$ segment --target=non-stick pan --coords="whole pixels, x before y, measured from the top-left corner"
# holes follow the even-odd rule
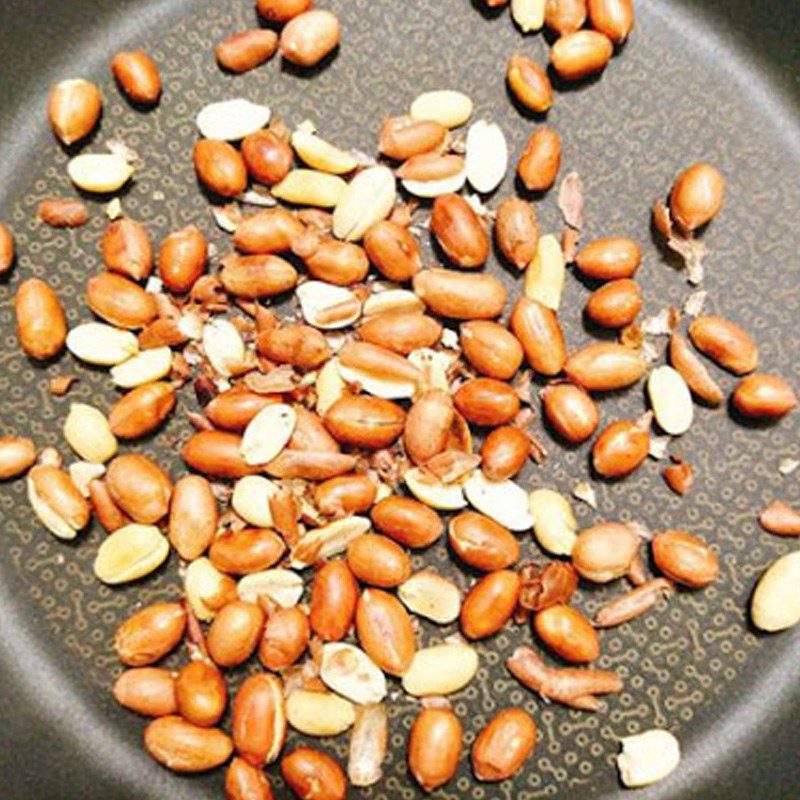
[[[102,203],[90,199],[92,221],[76,233],[49,229],[35,222],[36,203],[46,195],[72,194],[64,169],[67,158],[47,128],[44,109],[47,86],[61,78],[83,76],[100,82],[106,102],[103,122],[89,150],[117,138],[139,153],[142,165],[121,203],[128,214],[146,221],[155,239],[188,222],[199,224],[223,253],[226,245],[196,184],[189,156],[197,110],[212,100],[241,95],[267,104],[291,125],[309,117],[334,142],[373,153],[378,122],[388,113],[400,113],[421,90],[452,86],[473,96],[477,113],[501,123],[517,155],[534,123],[511,104],[504,85],[504,62],[516,50],[547,58],[541,37],[522,38],[505,14],[485,14],[479,0],[320,0],[340,13],[345,35],[339,52],[312,75],[273,62],[241,78],[222,74],[213,61],[212,46],[229,32],[255,24],[252,0],[61,0],[2,0],[0,11],[0,214],[16,231],[20,255],[16,269],[0,287],[0,433],[30,434],[40,445],[57,444],[70,399],[107,407],[114,394],[104,373],[83,369],[67,357],[42,369],[27,361],[16,347],[11,300],[21,279],[45,275],[66,303],[71,325],[87,317],[81,287],[100,264],[97,243],[105,224]],[[774,497],[800,502],[799,473],[781,476],[779,461],[800,456],[799,415],[770,427],[745,425],[722,410],[698,409],[694,428],[673,448],[696,467],[696,487],[683,501],[667,491],[654,460],[621,484],[598,484],[599,509],[577,504],[582,526],[601,518],[637,519],[654,530],[681,526],[707,537],[721,552],[721,581],[703,592],[681,592],[666,609],[604,634],[601,665],[625,675],[625,690],[596,716],[544,705],[509,676],[502,663],[518,644],[532,638],[527,628],[512,628],[479,646],[482,666],[474,683],[453,700],[470,742],[493,711],[521,704],[538,720],[540,739],[534,757],[512,783],[477,785],[464,758],[457,778],[436,795],[443,798],[611,798],[622,793],[612,763],[618,737],[653,727],[668,727],[680,738],[684,760],[670,779],[633,797],[789,799],[800,796],[800,631],[762,637],[747,624],[747,600],[762,568],[793,545],[759,530],[754,515]],[[681,302],[689,290],[683,276],[650,236],[649,208],[682,166],[700,157],[713,161],[727,174],[729,189],[725,210],[705,234],[707,307],[743,323],[759,340],[763,364],[800,385],[800,118],[800,4],[780,0],[638,0],[635,34],[601,78],[561,92],[549,120],[563,135],[565,169],[579,171],[586,189],[586,238],[609,234],[629,235],[643,243],[646,256],[641,272],[649,314]],[[177,800],[221,797],[222,774],[183,779],[160,768],[141,750],[142,721],[114,705],[108,690],[118,668],[110,643],[114,629],[134,604],[175,596],[178,580],[175,560],[143,583],[112,590],[96,582],[90,566],[103,533],[95,527],[69,545],[56,540],[35,522],[21,481],[0,487],[0,795],[6,800]],[[160,106],[148,114],[129,107],[110,80],[107,63],[114,51],[144,45],[161,66],[166,89]],[[404,765],[405,741],[414,708],[399,696],[391,705],[391,736],[385,780],[362,795],[382,800],[418,797]],[[587,475],[587,449],[564,450],[543,433],[551,456],[523,478],[527,485],[553,486],[565,492]],[[142,445],[179,471],[173,444],[187,433],[188,396],[163,435]],[[579,318],[587,289],[571,278],[563,316],[572,345],[590,338]],[[415,560],[434,564],[465,586],[469,579],[439,546]],[[81,379],[66,400],[50,397],[45,384],[53,374],[76,374]],[[603,402],[603,415],[634,413],[642,402],[635,392]],[[553,193],[536,203],[543,231],[561,228]],[[612,590],[583,591],[579,602],[591,613]],[[516,286],[519,280],[495,261],[490,267]],[[342,757],[346,741],[321,743]],[[535,544],[526,536],[525,557],[535,557]],[[443,635],[425,625],[423,640]],[[276,775],[276,798],[288,793]],[[510,177],[496,196],[512,191]],[[717,375],[728,390],[733,379]]]

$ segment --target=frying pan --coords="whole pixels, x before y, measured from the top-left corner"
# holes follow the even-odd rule
[[[547,58],[541,37],[522,39],[505,14],[484,14],[478,1],[394,2],[387,0],[325,0],[341,17],[345,34],[341,50],[312,75],[273,62],[241,78],[222,74],[213,62],[212,46],[226,34],[255,23],[251,0],[3,1],[0,5],[0,214],[17,232],[20,255],[16,269],[0,289],[0,431],[31,435],[39,445],[61,445],[59,431],[71,399],[107,407],[114,397],[106,376],[74,365],[68,356],[42,369],[26,361],[15,344],[11,306],[17,283],[32,275],[46,276],[66,304],[71,325],[88,316],[81,297],[86,276],[100,269],[97,244],[105,223],[100,202],[90,198],[92,221],[77,232],[54,231],[34,223],[36,205],[44,195],[73,194],[63,170],[67,159],[46,128],[44,106],[47,87],[56,80],[80,75],[100,82],[106,102],[101,129],[86,149],[99,151],[110,138],[120,139],[139,153],[143,165],[122,200],[126,212],[146,222],[156,240],[180,225],[197,222],[224,253],[225,236],[215,228],[194,179],[189,156],[195,112],[209,101],[240,95],[267,103],[291,125],[311,117],[329,140],[373,153],[376,127],[387,112],[399,113],[423,89],[458,87],[473,96],[477,113],[500,122],[516,155],[535,121],[523,116],[507,99],[502,70],[515,49]],[[793,546],[758,530],[754,514],[773,497],[800,500],[797,477],[778,474],[780,459],[799,457],[798,414],[775,426],[746,426],[721,410],[698,409],[694,428],[674,449],[695,466],[698,485],[684,501],[668,493],[654,461],[621,484],[598,484],[599,509],[577,508],[581,526],[600,518],[637,519],[656,530],[679,525],[707,537],[721,552],[722,579],[704,592],[682,592],[663,610],[604,634],[601,667],[617,669],[627,685],[602,714],[589,715],[543,704],[508,676],[502,662],[531,632],[514,627],[480,645],[482,667],[472,685],[453,699],[469,744],[490,715],[503,706],[522,705],[537,719],[541,738],[533,757],[516,780],[495,786],[474,783],[464,758],[457,777],[435,796],[446,798],[611,798],[621,794],[613,766],[617,737],[661,726],[676,732],[684,749],[681,766],[667,781],[633,795],[651,798],[788,798],[800,795],[800,630],[763,638],[749,626],[744,608],[763,566]],[[600,79],[562,92],[548,120],[564,135],[564,169],[579,170],[586,188],[586,236],[629,235],[643,243],[647,314],[681,303],[690,287],[650,237],[648,209],[683,165],[699,157],[714,161],[730,178],[726,208],[706,233],[708,307],[743,323],[759,340],[764,365],[800,385],[800,345],[795,327],[800,305],[799,228],[800,176],[800,5],[776,0],[638,0],[636,34]],[[19,481],[0,489],[0,708],[0,783],[4,800],[220,798],[223,773],[184,779],[160,769],[140,748],[142,721],[116,707],[107,692],[119,668],[110,645],[113,630],[134,605],[174,596],[178,583],[175,560],[143,583],[114,590],[97,585],[90,566],[102,534],[96,527],[67,545],[54,539],[35,523]],[[108,76],[107,59],[120,48],[144,45],[160,63],[167,90],[157,111],[142,113],[126,105]],[[391,704],[390,743],[384,781],[362,794],[380,800],[418,797],[404,766],[405,739],[415,708],[400,696]],[[551,453],[547,464],[524,475],[523,484],[553,486],[566,492],[587,473],[587,449],[563,450],[542,433]],[[188,432],[183,413],[194,401],[187,397],[161,437],[140,445],[179,472],[173,444]],[[563,316],[572,346],[590,337],[579,321],[587,289],[570,279]],[[470,580],[438,545],[414,563],[432,563],[464,587]],[[636,390],[602,402],[603,418],[634,414],[642,405]],[[48,396],[45,380],[58,373],[78,374],[81,380],[65,401]],[[553,194],[536,202],[543,231],[561,228]],[[590,613],[617,588],[582,591],[578,603]],[[343,757],[346,736],[321,746]],[[511,284],[516,278],[495,260],[490,267]],[[525,557],[536,557],[535,545],[525,536]],[[443,635],[423,625],[422,640]],[[276,775],[276,798],[289,794]],[[509,178],[497,196],[512,191]],[[733,380],[717,375],[728,390]]]

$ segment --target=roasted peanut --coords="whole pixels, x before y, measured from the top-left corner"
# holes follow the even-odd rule
[[[374,449],[389,447],[402,433],[406,414],[400,406],[390,401],[368,395],[351,395],[347,394],[336,401],[327,412],[324,419],[327,428],[340,443]]]
[[[365,341],[394,351],[404,355],[421,348],[430,347],[439,341],[442,331],[442,325],[430,316],[417,312],[398,312],[394,313],[377,314],[366,321],[358,329],[359,335]]]
[[[172,484],[168,476],[158,464],[148,457],[140,454],[124,454],[116,457],[109,464],[105,480],[112,498],[122,511],[138,523],[153,524],[162,519],[167,513],[172,492]]]
[[[474,320],[461,325],[460,340],[464,355],[471,365],[483,375],[499,380],[510,380],[520,367],[523,357],[523,350],[518,339],[498,323],[486,320]]]
[[[545,417],[557,434],[573,445],[585,441],[593,435],[600,423],[600,415],[598,407],[589,394],[580,387],[570,383],[551,383],[541,391],[542,404]]]
[[[572,561],[575,568],[584,579],[599,583],[607,583],[626,574],[637,555],[640,542],[635,533],[626,525],[619,523],[603,523],[581,531],[572,550]]]
[[[112,73],[117,82],[130,101],[149,106],[157,103],[162,89],[162,84],[157,65],[153,59],[142,50],[120,52],[115,55],[110,64]]]
[[[271,255],[245,255],[231,254],[222,261],[223,268],[219,276],[225,289],[232,295],[249,299],[258,299],[271,297],[289,291],[297,285],[298,275],[292,264],[277,256]]]
[[[511,566],[519,559],[520,547],[516,538],[504,527],[488,517],[473,511],[464,511],[451,520],[448,527],[448,540],[453,550],[461,561],[474,568],[487,572],[503,570]]]
[[[454,713],[450,709],[438,708],[423,708],[417,716],[412,725],[408,742],[408,766],[415,779],[425,791],[429,792],[449,782],[456,772],[463,745],[462,741],[463,733],[461,725]]]
[[[237,666],[247,660],[254,651],[262,635],[265,621],[265,614],[258,605],[242,601],[234,601],[222,607],[215,617],[208,631],[207,640],[208,651],[214,662],[221,667],[230,667]]]
[[[339,641],[345,637],[354,619],[358,597],[358,585],[353,574],[345,562],[341,560],[334,560],[320,567],[315,574],[311,592],[310,624],[313,631],[324,641]]]
[[[119,660],[127,666],[140,667],[155,663],[172,650],[182,640],[186,624],[186,613],[182,604],[173,602],[161,602],[145,607],[128,618],[116,631],[114,645]]]
[[[428,546],[439,538],[443,530],[443,524],[437,513],[422,503],[407,497],[393,496],[382,500],[373,507],[371,514],[372,521],[379,530],[399,543],[411,548],[423,548]]]
[[[203,431],[190,437],[180,452],[186,464],[207,477],[224,478],[237,478],[260,471],[259,467],[247,464],[240,452],[241,437],[236,434],[223,431]]]
[[[508,62],[506,70],[506,77],[509,87],[518,101],[527,108],[537,113],[544,113],[553,105],[553,93],[551,83],[544,69],[532,59],[523,55],[515,54]]]
[[[607,328],[622,328],[632,323],[641,310],[643,303],[639,286],[632,279],[619,279],[608,283],[593,292],[587,300],[586,313],[589,319],[597,325]]]
[[[521,471],[527,461],[530,450],[530,439],[521,429],[511,426],[504,426],[495,429],[487,436],[481,449],[482,462],[481,467],[484,474],[490,481],[502,481],[513,477]]]
[[[304,746],[295,748],[281,760],[281,773],[285,782],[300,800],[345,800],[347,792],[347,779],[343,770],[336,760],[322,751]]]
[[[595,660],[600,655],[600,643],[596,631],[585,617],[578,610],[566,605],[554,605],[536,613],[534,620],[534,628],[541,641],[560,657],[571,663],[587,663]]]
[[[511,617],[519,599],[521,582],[517,573],[507,570],[492,571],[479,580],[472,588],[464,599],[460,616],[461,628],[464,634],[471,639],[485,638],[498,632]]]
[[[638,468],[648,456],[650,439],[650,417],[646,415],[638,420],[624,420],[611,423],[599,435],[592,448],[592,463],[596,472],[604,478],[618,478],[629,474]]]
[[[175,391],[171,384],[164,382],[155,382],[137,387],[122,397],[110,410],[108,419],[111,430],[115,436],[125,439],[136,439],[141,438],[155,431],[171,413],[176,403]]]
[[[315,66],[338,46],[340,38],[340,26],[337,17],[328,10],[310,10],[293,17],[283,29],[280,39],[280,50],[283,57],[295,64],[305,67]]]
[[[469,204],[460,195],[450,194],[435,198],[430,221],[430,228],[448,259],[455,264],[463,268],[475,268],[481,266],[488,258],[490,246],[488,234],[484,225]]]
[[[609,342],[601,342],[586,346],[571,355],[564,366],[564,371],[569,378],[588,391],[612,391],[626,387],[635,383],[643,376],[647,364],[638,352],[621,345]]]
[[[619,45],[628,38],[634,23],[634,12],[632,0],[588,0],[588,9],[589,19],[593,28],[606,35],[614,44]]]
[[[421,270],[421,253],[419,244],[410,232],[404,227],[390,220],[383,220],[370,227],[366,232],[363,239],[363,246],[370,261],[383,276],[390,280],[404,282],[409,280]]]
[[[641,262],[641,251],[637,244],[629,239],[618,237],[610,237],[594,241],[584,246],[578,253],[575,260],[576,266],[587,277],[599,280],[617,280],[631,278],[637,270]]]
[[[210,401],[205,409],[206,416],[218,428],[228,431],[240,433],[244,431],[249,423],[263,408],[272,403],[279,402],[275,396],[257,394],[237,387],[233,388],[219,394]]]
[[[361,281],[366,277],[369,269],[369,260],[363,248],[351,242],[345,242],[329,238],[322,240],[317,248],[309,256],[303,256],[307,268],[311,276],[317,279],[342,286],[348,286]]]
[[[479,319],[491,319],[501,315],[507,294],[505,287],[495,276],[487,274],[465,274],[443,269],[429,269],[419,273],[413,277],[413,287],[415,292],[430,310],[442,316],[462,320]]]
[[[258,657],[265,668],[277,672],[295,663],[305,650],[309,642],[310,630],[308,616],[297,605],[289,608],[280,608],[268,616],[261,641],[258,648]]]
[[[39,203],[37,210],[37,216],[46,224],[58,228],[76,228],[85,224],[89,218],[88,209],[82,201],[72,198],[47,198]]]
[[[720,387],[711,377],[702,361],[694,352],[685,338],[676,332],[671,337],[669,348],[669,356],[671,364],[682,376],[693,394],[711,406],[719,406],[724,399],[724,395]]]
[[[256,674],[249,677],[243,682],[236,695],[232,704],[232,719],[231,726],[233,742],[238,754],[251,765],[260,767],[275,761],[280,753],[285,739],[286,729],[286,718],[282,682],[277,676],[270,674]]]
[[[493,427],[506,424],[515,417],[520,407],[519,399],[512,387],[505,383],[492,378],[475,378],[464,383],[456,392],[453,398],[457,410],[470,422],[477,425]]]
[[[241,151],[248,173],[255,181],[270,186],[277,184],[288,175],[294,164],[294,158],[290,145],[285,140],[280,138],[272,131],[267,129],[257,131],[245,137],[241,146]],[[291,216],[286,210],[276,208],[256,213],[253,217],[258,217],[269,211],[282,215]],[[241,226],[236,228],[238,234]],[[302,224],[299,229],[302,233]]]
[[[217,724],[223,715],[227,702],[227,690],[223,676],[217,668],[204,661],[194,661],[182,668],[175,679],[174,689],[178,713],[188,722],[199,727],[211,727]]]
[[[579,30],[563,36],[554,43],[550,53],[551,64],[560,77],[568,81],[576,81],[601,71],[605,68],[613,54],[613,43],[606,35],[597,31],[587,30]]]
[[[447,128],[439,122],[431,120],[415,120],[408,116],[386,118],[379,131],[379,151],[390,158],[401,161],[405,161],[415,156],[437,150],[444,144],[447,134]]]
[[[531,135],[524,149],[517,167],[517,173],[525,188],[531,191],[542,192],[550,188],[555,181],[560,167],[560,137],[556,132],[547,127],[542,127]]]
[[[36,451],[34,443],[30,439],[14,436],[0,437],[0,480],[8,480],[22,475],[36,462]]]
[[[693,320],[688,330],[689,336],[695,347],[720,366],[737,375],[742,375],[753,371],[758,367],[759,357],[757,345],[749,334],[737,324],[720,316],[704,315]]]
[[[396,597],[379,589],[368,588],[364,590],[357,604],[355,619],[356,630],[359,642],[366,653],[383,671],[391,675],[400,676],[408,669],[415,652],[414,633],[410,617],[404,607]]]
[[[539,234],[536,215],[531,205],[520,198],[513,197],[507,199],[498,207],[496,212],[494,232],[496,242],[505,257],[520,270],[526,269],[536,256]]]
[[[126,217],[110,222],[106,230],[100,244],[104,264],[108,270],[138,281],[149,276],[153,266],[153,254],[150,239],[143,225],[137,221]]]
[[[321,513],[331,516],[341,516],[365,512],[371,508],[376,496],[377,488],[375,482],[365,475],[352,474],[332,478],[318,485],[314,493],[315,502]]]
[[[99,89],[94,83],[81,79],[70,79],[62,81],[51,88],[48,97],[48,115],[51,126],[55,134],[62,143],[69,146],[83,139],[95,128],[102,110],[102,99]]]
[[[256,0],[256,5],[258,12],[264,19],[275,22],[282,23],[286,22],[311,8],[313,0]]]
[[[546,26],[560,36],[578,31],[585,22],[587,13],[586,0],[546,0],[544,21]]]
[[[66,317],[60,301],[54,290],[39,278],[31,278],[19,285],[15,298],[15,309],[17,328],[17,336],[21,347],[26,354],[37,361],[44,361],[55,357],[61,352],[66,342],[67,330]]]
[[[556,313],[536,300],[525,297],[520,297],[513,308],[509,323],[511,331],[520,342],[528,364],[538,373],[550,376],[558,374],[565,366],[567,359],[566,346]]]
[[[701,588],[715,581],[719,574],[718,557],[706,542],[697,537],[678,530],[670,530],[656,535],[652,541],[652,549],[655,566],[668,577],[678,583],[694,588]]]
[[[680,174],[673,185],[669,199],[670,211],[673,219],[680,227],[688,231],[693,231],[705,225],[718,214],[724,202],[725,180],[721,173],[713,165],[697,161]]]
[[[225,792],[226,800],[273,800],[273,794],[266,774],[243,759],[236,757],[231,762],[226,772],[225,785]]]
[[[144,327],[156,317],[157,309],[154,298],[137,284],[125,277],[109,272],[104,272],[90,278],[86,286],[86,298],[89,308],[98,316],[118,328],[135,329]]]
[[[405,421],[403,440],[406,452],[414,463],[422,465],[443,451],[447,446],[454,419],[453,401],[447,393],[437,388],[425,392],[418,397],[409,411]]]
[[[793,389],[785,379],[777,375],[758,373],[747,376],[741,380],[735,389],[732,396],[732,402],[735,409],[747,417],[763,419],[777,419],[791,412],[798,404],[797,397]]]
[[[148,667],[128,669],[115,681],[112,693],[120,705],[143,716],[158,717],[177,714],[175,679],[170,670]]]
[[[234,33],[218,44],[215,48],[215,56],[220,66],[231,72],[241,73],[251,70],[269,60],[278,48],[278,36],[274,31],[263,29],[252,29]]]
[[[170,290],[177,293],[187,292],[202,274],[205,268],[207,255],[207,243],[202,233],[194,226],[189,226],[171,234],[162,242],[158,259],[158,273],[165,286]]]
[[[15,261],[15,242],[13,234],[9,227],[0,220],[0,277],[9,272]]]
[[[532,752],[536,744],[537,730],[533,719],[521,708],[507,708],[495,715],[476,737],[471,753],[472,766],[477,779],[483,781],[501,781],[511,777],[519,771]]]
[[[201,139],[195,144],[193,152],[193,160],[196,173],[199,180],[208,190],[223,197],[234,197],[244,191],[247,185],[247,170],[241,154],[228,142],[208,139]]]
[[[204,728],[193,725],[177,716],[170,715],[155,720],[149,724],[145,731],[144,740],[145,747],[150,755],[162,765],[173,771],[191,773],[207,771],[219,766],[229,759],[233,749],[231,739],[221,730],[214,728]]]

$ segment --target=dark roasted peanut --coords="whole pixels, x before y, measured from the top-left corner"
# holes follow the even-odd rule
[[[453,518],[448,525],[448,539],[453,550],[462,561],[473,568],[488,572],[492,572],[508,568],[519,559],[520,546],[517,540],[507,529],[488,517],[473,511],[464,511]]]
[[[18,340],[23,351],[34,360],[43,361],[53,358],[61,352],[66,341],[67,325],[64,310],[60,301],[54,290],[43,281],[37,278],[31,278],[19,285],[15,298],[15,308]]]
[[[641,262],[641,251],[637,244],[630,239],[609,237],[594,241],[581,248],[576,257],[575,262],[578,268],[585,276],[598,280],[614,280],[630,278],[635,274]]]
[[[138,281],[149,276],[153,265],[152,247],[148,234],[142,224],[126,216],[110,223],[106,229],[100,244],[103,260],[107,269]]]
[[[208,771],[226,762],[234,749],[231,740],[222,730],[214,728],[204,728],[193,725],[177,716],[170,715],[155,720],[149,724],[145,731],[144,742],[148,753],[162,765],[173,771],[191,773]]]
[[[481,467],[484,474],[490,481],[500,481],[512,478],[520,472],[527,461],[530,451],[531,442],[527,434],[519,428],[511,426],[504,426],[495,429],[487,436],[481,449]]]
[[[293,153],[289,144],[270,130],[266,129],[258,131],[245,137],[242,142],[241,151],[248,172],[254,180],[267,186],[271,186],[283,180],[292,168],[294,161]],[[259,212],[255,216],[269,213],[290,215],[285,209],[274,208]]]
[[[363,246],[370,261],[383,276],[390,280],[404,282],[412,279],[421,269],[421,253],[419,244],[408,229],[390,220],[383,220],[370,227],[364,235]]]
[[[323,751],[300,745],[284,757],[281,762],[281,773],[285,782],[300,800],[345,800],[347,792],[347,779],[343,770],[336,760]]]
[[[539,233],[536,215],[531,205],[522,199],[515,197],[511,197],[506,200],[497,208],[494,231],[495,239],[504,256],[519,269],[526,269],[536,256]]]
[[[519,599],[521,584],[518,573],[508,570],[501,570],[488,573],[475,584],[464,599],[460,617],[461,628],[466,637],[472,639],[485,638],[498,632],[511,617]]]
[[[476,425],[493,427],[506,424],[514,418],[520,409],[520,401],[513,388],[506,383],[490,378],[475,378],[464,383],[456,392],[453,399],[457,410],[470,422]]]
[[[650,437],[650,417],[647,415],[639,420],[624,420],[611,423],[599,435],[592,449],[592,464],[598,474],[606,478],[618,478],[629,474],[639,467],[648,456]]]
[[[224,606],[216,615],[208,631],[207,640],[208,651],[214,662],[221,667],[230,667],[237,666],[247,660],[255,650],[263,632],[265,616],[261,608],[257,605],[243,601],[235,601]]]
[[[475,369],[485,376],[499,380],[510,380],[518,370],[523,360],[523,350],[518,339],[498,323],[486,320],[474,320],[461,325],[460,340],[464,356]]]
[[[224,678],[218,669],[205,661],[199,660],[190,663],[181,669],[175,681],[175,694],[178,712],[186,721],[201,727],[210,727],[216,725],[223,715],[227,702],[227,691]]]
[[[194,167],[199,180],[208,190],[223,197],[234,197],[244,191],[247,185],[247,170],[241,154],[231,145],[227,142],[207,139],[201,139],[195,145],[193,152]]]

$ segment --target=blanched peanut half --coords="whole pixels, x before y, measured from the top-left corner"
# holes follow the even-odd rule
[[[291,551],[290,567],[301,569],[318,561],[328,559],[345,551],[349,543],[369,530],[371,525],[369,519],[359,516],[350,516],[309,531],[304,535]]]
[[[323,139],[317,134],[315,126],[308,120],[299,125],[291,135],[291,145],[300,158],[311,168],[334,174],[345,174],[354,170],[358,165],[356,160],[352,154],[332,145]]]
[[[325,684],[338,694],[361,705],[381,702],[387,693],[386,679],[383,673],[364,651],[352,645],[339,642],[323,644],[320,677]]]
[[[244,432],[240,446],[240,451],[246,463],[253,465],[265,464],[277,457],[289,441],[295,429],[297,414],[292,406],[280,403],[275,403],[265,407],[251,420]]]
[[[473,104],[469,97],[462,93],[454,90],[438,90],[424,93],[418,96],[411,105],[410,114],[414,120],[432,120],[438,122],[448,128],[457,128],[468,120],[472,113]]]
[[[466,140],[466,159],[467,179],[475,190],[483,194],[490,193],[499,186],[505,176],[508,166],[508,146],[502,130],[496,123],[490,123],[485,120],[478,120],[469,127]]]
[[[172,352],[169,347],[160,347],[140,352],[112,368],[110,372],[112,380],[116,386],[123,388],[133,388],[160,380],[169,374],[172,366]]]
[[[196,124],[202,136],[207,139],[229,141],[238,141],[266,126],[270,119],[271,111],[269,107],[257,104],[243,98],[235,98],[227,100],[211,103],[203,107],[196,116]]]
[[[384,220],[390,213],[396,199],[396,187],[395,178],[391,170],[383,165],[362,170],[351,180],[339,198],[333,213],[333,232],[336,237],[348,241],[360,241],[371,226]]]
[[[530,512],[528,495],[519,485],[510,480],[498,481],[489,481],[481,471],[476,470],[464,484],[464,494],[471,505],[479,511],[511,531],[523,531],[533,527],[534,519]]]
[[[406,471],[403,476],[404,482],[413,495],[424,504],[438,510],[456,510],[465,507],[467,503],[463,488],[460,484],[445,484],[419,468],[415,467]]]
[[[514,21],[523,33],[535,32],[541,29],[544,23],[545,10],[546,0],[511,0],[511,14]]]
[[[350,326],[357,320],[361,313],[361,303],[356,294],[346,287],[337,286],[321,281],[306,281],[297,288],[296,295],[300,302],[303,316],[308,324],[323,330],[332,330]]]
[[[752,597],[750,610],[753,623],[758,629],[769,632],[776,632],[790,628],[800,623],[800,549],[783,556],[771,564],[761,576]]]
[[[203,329],[203,347],[207,357],[216,371],[224,376],[230,376],[240,368],[245,358],[245,347],[244,342],[237,328],[228,319],[214,318],[208,321]]]
[[[651,729],[640,734],[620,739],[622,750],[617,757],[617,763],[622,783],[629,788],[636,788],[649,785],[664,779],[678,766],[680,759],[680,750],[678,741],[670,732],[659,729]]]
[[[537,301],[554,311],[558,311],[560,304],[566,275],[565,260],[561,246],[555,236],[549,234],[539,238],[536,254],[525,273],[524,282],[524,290],[527,297]]]
[[[266,597],[282,608],[287,609],[296,606],[302,596],[303,590],[303,582],[301,577],[296,573],[290,570],[281,568],[276,568],[248,574],[239,580],[237,588],[239,598],[251,603],[258,603],[261,596]]]
[[[683,435],[693,423],[693,405],[689,387],[679,372],[670,366],[662,366],[653,370],[650,374],[647,385],[648,395],[653,408],[656,421],[665,432],[673,436]]]
[[[70,330],[66,338],[67,349],[76,357],[82,361],[98,366],[112,366],[120,364],[131,358],[139,352],[139,346],[135,335],[129,331],[123,331],[106,324],[90,322],[82,324]]]
[[[117,453],[117,441],[104,414],[94,407],[80,403],[73,403],[70,407],[70,411],[64,424],[64,436],[71,448],[83,459],[90,462],[101,464],[111,459]]]
[[[402,679],[403,688],[410,694],[417,697],[452,694],[465,687],[473,678],[478,668],[478,655],[476,650],[467,644],[457,644],[446,643],[431,646],[418,650]]]
[[[52,533],[59,538],[68,540],[76,538],[78,532],[87,526],[91,517],[91,508],[67,473],[55,466],[40,464],[30,469],[27,479],[27,493],[30,504],[40,522]]]
[[[68,162],[67,171],[70,179],[78,188],[88,192],[103,194],[115,192],[123,187],[133,175],[134,171],[133,166],[120,156],[112,153],[86,153],[74,157]]]
[[[184,574],[184,591],[187,602],[194,613],[200,621],[208,622],[212,620],[218,611],[227,604],[237,599],[237,584],[231,577],[220,572],[211,562],[208,558],[200,557],[189,563]]]
[[[116,585],[133,581],[151,573],[165,561],[169,553],[169,543],[156,526],[149,525],[131,524],[116,531],[103,541],[98,551],[93,567],[95,575],[106,584]]]
[[[540,545],[553,554],[569,556],[572,552],[577,536],[577,521],[566,497],[555,491],[548,489],[538,489],[531,493],[529,502],[534,531],[536,538]]]
[[[398,596],[407,608],[415,614],[426,618],[441,625],[449,624],[458,618],[461,607],[461,597],[458,588],[448,580],[432,569],[424,569],[414,574],[398,587]]]
[[[281,181],[272,187],[272,194],[277,198],[293,204],[313,206],[323,208],[335,208],[347,186],[346,182],[336,175],[309,169],[293,169]]]
[[[292,692],[287,699],[286,704],[287,721],[294,729],[311,736],[335,736],[350,728],[355,720],[355,708],[351,702],[332,693],[299,689]]]

